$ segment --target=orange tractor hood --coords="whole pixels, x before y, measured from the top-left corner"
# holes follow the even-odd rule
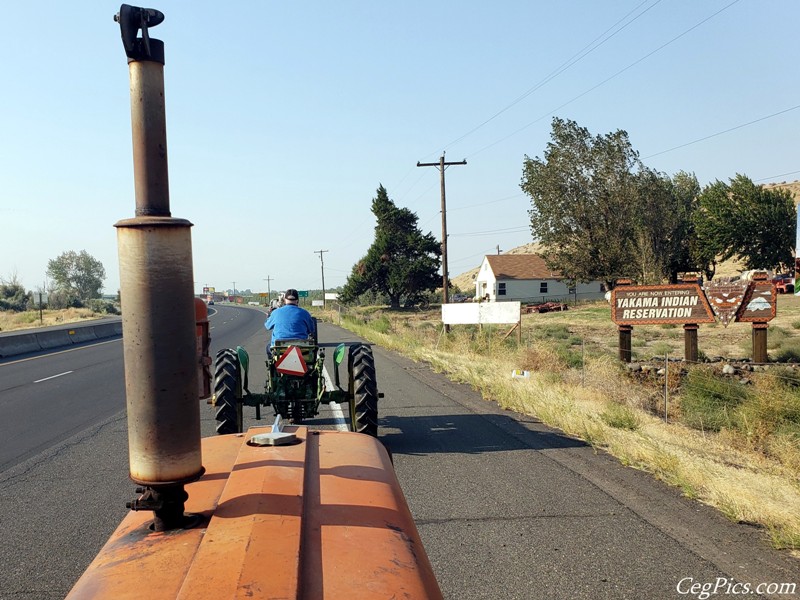
[[[423,599],[442,597],[385,448],[376,439],[362,434],[287,427],[286,431],[296,433],[298,443],[284,446],[255,446],[248,443],[252,436],[265,431],[255,427],[247,433],[202,439],[203,478],[186,486],[186,511],[202,518],[195,527],[159,533],[151,531],[152,512],[130,512],[68,595],[69,600],[90,598],[207,599],[249,598],[316,599],[404,598]]]

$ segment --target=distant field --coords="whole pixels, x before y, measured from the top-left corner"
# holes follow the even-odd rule
[[[84,321],[92,319],[108,317],[108,314],[96,313],[87,308],[72,308],[61,310],[43,310],[40,315],[39,310],[22,312],[0,311],[0,332],[14,331],[31,328],[51,326]]]

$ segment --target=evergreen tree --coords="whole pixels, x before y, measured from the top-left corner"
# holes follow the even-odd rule
[[[373,201],[371,209],[377,220],[374,241],[364,257],[355,265],[342,290],[340,298],[343,302],[351,302],[366,292],[383,294],[388,297],[391,308],[399,308],[401,304],[412,305],[417,302],[429,291],[435,290],[439,281],[438,270],[440,266],[441,249],[439,244],[431,233],[424,234],[418,229],[418,216],[406,208],[398,208],[388,196],[386,189],[381,184]]]

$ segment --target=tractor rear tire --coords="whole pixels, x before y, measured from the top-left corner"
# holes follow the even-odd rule
[[[348,361],[352,398],[350,402],[351,430],[378,438],[378,391],[373,354],[370,346],[363,344],[357,344],[350,347],[350,352]]]
[[[243,424],[241,393],[241,380],[238,356],[236,352],[230,349],[224,349],[217,352],[215,364],[214,392],[216,409],[215,416],[217,423],[216,430],[218,434],[222,435],[242,432]]]

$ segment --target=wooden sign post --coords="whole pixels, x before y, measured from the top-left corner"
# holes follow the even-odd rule
[[[767,344],[768,322],[776,316],[776,306],[777,294],[775,286],[768,278],[766,273],[755,273],[745,295],[735,319],[738,322],[752,322],[752,358],[755,363],[768,363]]]

